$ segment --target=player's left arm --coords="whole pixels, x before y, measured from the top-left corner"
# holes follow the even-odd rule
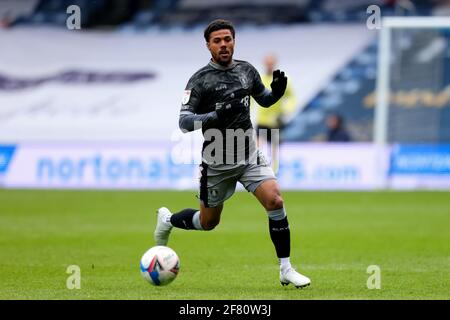
[[[287,85],[287,78],[283,71],[277,70],[273,71],[273,79],[271,85],[271,91],[266,88],[265,87],[258,72],[254,68],[254,82],[252,96],[259,105],[266,108],[269,107],[275,103],[284,95]]]

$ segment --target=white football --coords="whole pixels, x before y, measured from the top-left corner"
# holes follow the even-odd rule
[[[142,257],[140,263],[141,274],[144,279],[153,285],[160,286],[166,285],[172,282],[176,277],[180,268],[180,261],[174,250],[166,246],[155,246],[146,251]]]

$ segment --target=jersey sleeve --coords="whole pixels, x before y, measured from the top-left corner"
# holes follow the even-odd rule
[[[180,114],[188,114],[197,113],[200,104],[201,98],[201,87],[200,82],[194,75],[188,82],[184,91],[182,99],[181,106]]]
[[[254,97],[262,95],[266,89],[261,79],[260,75],[257,70],[253,66],[249,64],[250,68],[250,72],[252,77],[252,86],[251,95]]]

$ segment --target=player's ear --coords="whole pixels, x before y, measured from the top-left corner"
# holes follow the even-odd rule
[[[210,46],[209,40],[207,43],[206,41],[206,46],[209,51],[211,51]]]

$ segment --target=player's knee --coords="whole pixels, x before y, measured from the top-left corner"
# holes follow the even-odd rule
[[[283,208],[284,204],[282,197],[279,195],[277,194],[271,197],[270,197],[266,204],[266,209],[269,210],[275,210]]]
[[[216,225],[215,225],[207,224],[209,225],[203,226],[203,230],[208,231],[210,231],[214,229]]]
[[[201,217],[200,222],[203,230],[208,231],[212,230],[219,224],[220,220],[220,216],[211,217],[205,218],[207,217]]]
[[[220,220],[218,219],[211,219],[203,222],[202,220],[202,226],[203,230],[208,231],[212,230],[219,224]]]

